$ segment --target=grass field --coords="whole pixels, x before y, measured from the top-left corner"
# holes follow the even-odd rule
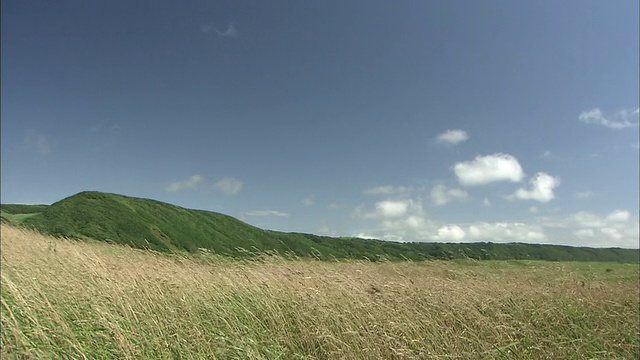
[[[257,261],[230,260],[205,253],[191,257],[161,254],[98,242],[83,242],[55,239],[4,224],[2,228],[2,333],[1,356],[5,359],[636,359],[639,353],[639,264],[521,261],[454,261],[375,263],[361,261],[327,262],[308,260],[291,261],[267,257]]]

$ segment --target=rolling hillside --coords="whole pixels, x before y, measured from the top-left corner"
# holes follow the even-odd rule
[[[367,258],[371,260],[385,259],[392,260],[419,260],[464,258],[505,260],[510,259],[536,259],[562,261],[599,261],[638,262],[639,251],[630,249],[600,249],[550,245],[475,243],[470,244],[426,243],[401,243],[353,238],[334,238],[307,234],[278,232],[259,229],[227,215],[201,210],[192,210],[157,201],[98,192],[82,192],[50,205],[2,205],[2,219],[11,223],[26,226],[51,235],[82,239],[93,239],[164,252],[197,252],[204,248],[216,254],[238,257],[250,257],[267,252],[276,252],[281,255],[330,259]]]

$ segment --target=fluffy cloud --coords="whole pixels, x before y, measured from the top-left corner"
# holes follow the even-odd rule
[[[456,145],[460,143],[465,142],[469,137],[465,131],[457,129],[459,130],[448,130],[441,134],[437,136],[437,142],[442,143],[453,145]]]
[[[629,211],[623,210],[615,210],[606,217],[607,222],[608,221],[615,222],[628,222],[631,216]]]
[[[467,192],[461,189],[453,188],[448,188],[441,184],[434,186],[430,193],[429,197],[434,205],[438,206],[442,206],[452,201],[457,200],[462,200],[467,198],[468,194]]]
[[[638,127],[639,123],[638,121],[639,109],[631,110],[622,110],[609,117],[605,116],[599,108],[594,108],[594,109],[583,112],[579,115],[579,120],[585,122],[585,123],[602,125],[612,129],[621,129],[633,127]]]
[[[375,205],[375,210],[371,211],[367,211],[364,205],[360,205],[353,211],[353,215],[355,218],[366,219],[375,219],[382,220],[398,218],[408,214],[410,212],[422,212],[422,206],[418,203],[416,203],[412,200],[405,199],[403,200],[388,200],[377,202]]]
[[[440,227],[437,231],[437,235],[432,238],[437,241],[448,242],[458,242],[464,239],[466,235],[465,231],[460,227],[456,225],[448,225]]]
[[[469,225],[467,233],[467,241],[479,241],[502,242],[547,242],[547,237],[542,227],[535,224],[528,224],[516,222],[498,222],[494,223],[482,222],[478,222],[473,224]]]
[[[493,182],[506,181],[517,182],[521,181],[524,176],[521,166],[516,158],[507,154],[495,153],[497,154],[476,157],[474,161],[461,162],[454,165],[453,169],[461,185],[468,186],[485,185]]]
[[[228,195],[234,195],[240,192],[243,187],[243,183],[238,179],[226,177],[213,184],[208,184],[204,177],[200,175],[194,175],[187,179],[173,182],[166,186],[165,190],[169,192],[176,192],[190,190],[194,190],[209,191],[213,190],[221,192]]]
[[[639,219],[626,210],[615,210],[605,216],[601,216],[588,212],[582,211],[571,215],[561,220],[557,223],[550,225],[559,228],[573,229],[572,235],[581,240],[580,244],[588,246],[607,247],[617,247],[638,248],[639,228]]]
[[[509,197],[510,199],[533,200],[541,202],[548,202],[554,198],[553,190],[561,184],[559,178],[554,177],[540,171],[535,177],[530,180],[530,189],[520,188],[514,194]]]
[[[391,218],[403,216],[406,213],[410,203],[409,201],[397,201],[387,200],[376,203],[376,211],[384,218]]]

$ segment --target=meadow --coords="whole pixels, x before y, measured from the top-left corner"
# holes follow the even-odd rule
[[[639,353],[639,265],[619,263],[469,260],[398,262],[291,260],[266,255],[250,261],[217,256],[205,251],[189,255],[168,254],[93,241],[79,241],[55,238],[2,223],[1,352],[2,359],[635,359]]]

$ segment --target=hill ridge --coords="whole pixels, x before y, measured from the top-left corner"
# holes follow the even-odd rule
[[[509,259],[575,260],[598,261],[638,262],[640,252],[635,249],[573,247],[569,246],[516,243],[502,244],[488,242],[472,243],[404,243],[343,237],[339,238],[293,232],[289,233],[261,229],[228,215],[206,210],[190,209],[156,200],[95,191],[83,191],[48,205],[30,205],[2,204],[2,220],[29,227],[41,232],[57,236],[105,241],[164,252],[196,252],[203,248],[217,254],[238,257],[255,256],[260,253],[273,252],[286,256],[311,257],[322,259],[340,259],[359,258],[397,260],[419,260],[464,258],[501,260]]]

